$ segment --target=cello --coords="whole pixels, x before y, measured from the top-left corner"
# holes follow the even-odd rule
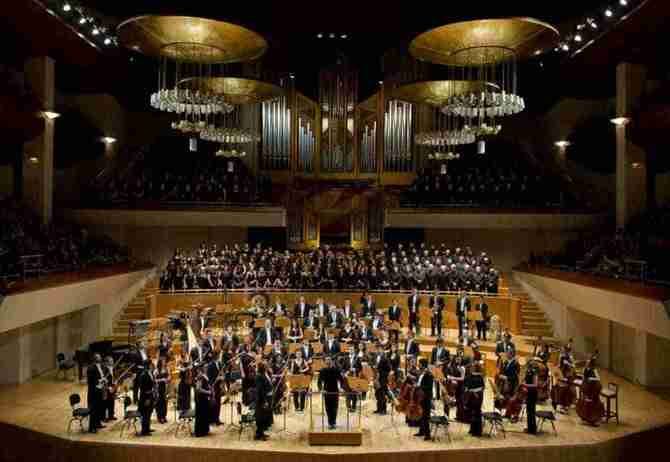
[[[526,401],[528,390],[526,386],[522,384],[517,389],[513,396],[508,400],[505,406],[505,413],[504,417],[509,419],[512,423],[518,421],[522,406]]]
[[[605,409],[603,404],[600,399],[600,394],[602,387],[600,380],[594,368],[595,356],[593,356],[584,371],[584,375],[580,397],[577,403],[576,408],[577,413],[580,418],[591,425],[596,426],[605,414]]]

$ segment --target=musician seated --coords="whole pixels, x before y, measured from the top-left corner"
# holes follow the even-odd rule
[[[347,342],[353,342],[358,340],[358,336],[356,331],[352,326],[351,322],[346,322],[343,329],[340,333],[340,340]]]
[[[303,358],[308,361],[311,361],[313,354],[313,349],[311,345],[308,340],[304,339],[303,340],[300,349]]]
[[[272,320],[266,319],[265,323],[264,328],[260,330],[256,338],[256,345],[263,346],[269,345],[273,345],[275,340],[281,337],[275,330],[272,325]]]
[[[278,317],[283,316],[287,316],[287,312],[286,307],[281,301],[280,297],[277,297],[275,303],[270,307],[270,311],[273,316]]]
[[[343,316],[345,320],[351,320],[355,315],[356,314],[349,298],[345,299],[344,304],[342,310],[342,316]]]
[[[222,344],[226,345],[230,345],[233,349],[237,349],[239,342],[239,338],[233,331],[232,325],[228,325],[221,340]]]
[[[298,319],[292,317],[290,326],[288,332],[287,339],[292,343],[299,343],[303,338],[303,331],[299,324]]]
[[[328,314],[328,308],[323,299],[323,298],[319,297],[318,299],[317,297],[316,303],[313,310],[315,313],[316,317],[321,318],[325,318]]]
[[[303,327],[306,329],[313,329],[318,330],[320,327],[320,320],[316,315],[314,311],[309,311],[308,313],[308,317],[304,318]]]
[[[384,329],[384,320],[383,315],[379,314],[376,314],[375,318],[373,319],[372,326],[372,330],[374,331]]]
[[[360,341],[365,342],[371,342],[375,339],[373,331],[368,327],[367,323],[364,322],[360,325],[358,337]]]
[[[334,356],[340,353],[341,351],[340,345],[333,334],[334,333],[328,333],[326,343],[325,341],[323,352],[325,356]]]
[[[306,302],[304,296],[300,296],[299,301],[294,308],[294,317],[304,319],[309,316],[311,310],[310,306]]]

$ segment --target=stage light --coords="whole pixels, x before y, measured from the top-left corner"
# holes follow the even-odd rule
[[[535,56],[539,56],[542,52],[543,51],[539,49],[535,51],[534,54]]]
[[[35,164],[39,163],[39,158],[35,156],[31,156],[28,158],[28,162],[32,164]]]
[[[613,11],[609,8],[605,10],[605,13],[604,13],[607,18],[611,18],[613,15]]]
[[[642,168],[643,164],[639,162],[633,162],[632,161],[631,166],[633,169],[637,169]]]
[[[618,117],[610,119],[610,122],[614,124],[614,125],[618,127],[627,125],[630,121],[630,118],[623,116],[619,117]]]
[[[42,111],[41,114],[43,117],[49,120],[53,120],[61,116],[60,115],[60,114],[54,111]]]
[[[335,39],[335,35],[334,33],[330,33],[329,36],[329,38],[333,39],[334,37]]]
[[[72,8],[70,4],[69,3],[65,3],[62,8],[64,12],[70,12]]]
[[[289,75],[290,80],[291,79],[295,79],[295,74],[291,73]]]

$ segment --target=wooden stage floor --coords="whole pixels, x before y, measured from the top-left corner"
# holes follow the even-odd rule
[[[366,459],[378,459],[390,462],[389,457],[405,460],[411,452],[418,458],[426,456],[432,460],[448,454],[451,460],[490,460],[493,456],[498,461],[526,454],[521,460],[584,460],[584,456],[598,460],[615,460],[623,447],[628,450],[636,444],[649,447],[650,442],[670,437],[670,402],[654,394],[603,371],[603,384],[612,381],[620,384],[620,403],[621,423],[612,422],[594,428],[581,423],[573,407],[568,415],[557,414],[558,435],[554,435],[548,425],[538,437],[524,434],[525,421],[514,424],[506,423],[507,436],[475,438],[468,435],[468,427],[457,423],[451,425],[451,442],[444,438],[436,442],[427,442],[412,436],[417,429],[406,427],[403,416],[396,416],[396,427],[391,426],[391,417],[371,414],[374,409],[374,401],[368,401],[362,420],[363,444],[359,447],[309,447],[306,434],[309,428],[310,413],[296,414],[291,406],[287,419],[287,433],[282,432],[283,416],[276,416],[270,440],[260,443],[252,440],[253,432],[248,429],[238,440],[238,433],[227,428],[231,418],[229,405],[222,408],[222,418],[227,425],[213,427],[210,437],[194,438],[183,433],[175,438],[173,430],[174,413],[169,412],[169,424],[161,425],[154,421],[152,425],[156,432],[150,437],[136,437],[133,433],[119,437],[119,422],[111,424],[97,434],[80,433],[77,428],[68,436],[66,429],[70,413],[68,398],[70,393],[79,392],[85,401],[86,385],[55,379],[51,373],[21,386],[0,386],[0,433],[4,442],[0,454],[0,460],[31,460],[24,457],[12,458],[13,446],[25,456],[41,447],[53,452],[85,450],[80,456],[60,460],[84,460],[79,457],[95,457],[96,461],[117,460],[209,460],[231,457],[237,462],[256,459],[262,454],[272,455],[274,459],[297,461],[313,461],[322,456],[333,456],[342,459],[367,454]],[[316,396],[312,404],[314,421],[318,429],[321,421],[321,402]],[[341,402],[338,431],[345,430],[346,409]],[[492,410],[492,396],[488,387],[484,410]],[[117,403],[117,417],[123,413]],[[39,438],[49,438],[48,445]],[[541,458],[529,458],[534,453]]]

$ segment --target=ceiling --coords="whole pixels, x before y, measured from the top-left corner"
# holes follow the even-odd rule
[[[408,42],[418,33],[449,22],[486,17],[531,16],[553,24],[562,29],[573,27],[575,18],[601,11],[616,0],[501,2],[474,0],[459,3],[427,1],[368,1],[306,2],[253,1],[232,3],[207,0],[135,0],[131,1],[79,0],[81,4],[92,9],[112,25],[140,14],[171,14],[209,17],[245,25],[267,37],[270,48],[263,60],[263,67],[296,74],[296,87],[309,96],[316,97],[319,69],[334,62],[338,56],[347,56],[360,73],[361,90],[358,95],[361,100],[373,93],[382,75],[381,56],[390,48],[406,49]],[[57,84],[62,91],[106,91],[114,94],[127,104],[137,104],[137,110],[145,105],[147,92],[155,85],[155,62],[122,49],[99,52],[79,38],[69,26],[44,12],[38,17],[34,0],[15,0],[0,22],[1,43],[16,43],[14,54],[53,54],[59,64]],[[637,58],[653,61],[659,46],[658,35],[668,23],[670,4],[667,0],[647,0],[645,8],[578,56],[568,59],[543,57],[542,67],[537,59],[526,65],[522,72],[521,91],[541,109],[545,106],[543,99],[551,100],[557,91],[585,96],[612,95],[614,88],[614,74],[609,67],[612,61],[629,56],[623,51],[654,49],[651,53],[637,53]],[[645,30],[645,21],[653,21],[655,27]],[[53,7],[61,0],[42,0]],[[584,71],[589,62],[599,63]],[[328,38],[329,33],[335,33],[337,38]],[[346,39],[338,38],[345,33]]]

